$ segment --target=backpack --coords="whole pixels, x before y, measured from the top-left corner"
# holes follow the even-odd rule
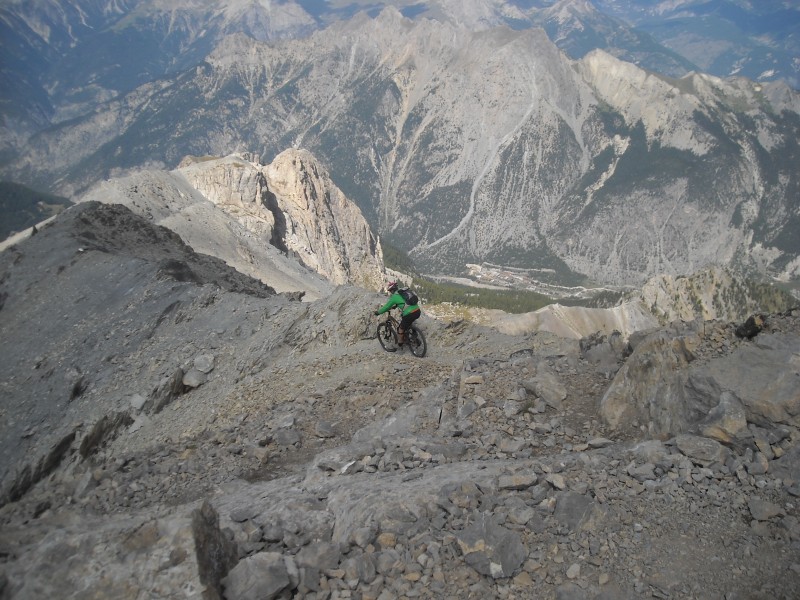
[[[398,290],[398,293],[404,298],[406,306],[412,306],[418,304],[419,300],[416,294],[409,288],[403,288]]]

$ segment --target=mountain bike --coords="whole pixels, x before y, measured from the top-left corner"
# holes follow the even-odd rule
[[[378,324],[377,329],[377,337],[383,349],[388,352],[395,352],[402,347],[398,343],[398,333],[399,321],[388,311],[386,320]],[[410,328],[406,331],[406,340],[404,345],[409,348],[413,355],[420,358],[425,357],[427,350],[427,343],[424,335],[422,331],[412,324]]]

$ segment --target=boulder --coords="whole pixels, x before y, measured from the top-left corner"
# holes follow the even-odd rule
[[[523,382],[523,387],[528,391],[534,394],[554,409],[560,410],[567,395],[566,388],[557,375],[548,370],[544,369],[540,366],[537,375],[531,379]]]
[[[520,540],[519,535],[498,524],[494,517],[490,514],[481,513],[475,520],[473,524],[455,534],[460,548],[467,563],[480,573],[497,579],[511,577],[522,564],[527,556],[527,551]]]
[[[766,427],[783,424],[800,427],[800,386],[797,379],[797,357],[800,353],[800,336],[789,334],[761,334],[758,344],[744,344],[729,354],[713,358],[701,364],[695,364],[693,351],[701,341],[695,333],[678,333],[662,330],[640,343],[617,375],[601,400],[601,415],[613,429],[620,429],[647,422],[653,436],[667,437],[690,431],[698,431],[726,443],[731,443],[744,433],[746,421]]]
[[[745,343],[729,355],[710,362],[707,369],[708,374],[718,382],[720,387],[734,393],[743,403],[748,421],[768,427],[776,423],[800,427],[800,380],[797,373],[800,360],[800,336],[793,334],[762,334],[758,338],[758,344]]]
[[[602,417],[614,429],[629,427],[638,422],[652,422],[654,433],[671,433],[685,430],[687,411],[684,406],[685,395],[683,391],[687,377],[682,373],[693,358],[692,350],[701,342],[696,334],[691,333],[681,336],[675,336],[668,331],[659,331],[640,343],[616,376],[601,400],[600,408]]]
[[[205,354],[196,356],[193,362],[194,368],[203,373],[207,374],[213,370],[215,365],[215,359],[214,355],[208,354]]]
[[[283,591],[291,588],[292,581],[290,577],[290,563],[293,559],[276,552],[264,552],[253,555],[239,562],[223,580],[226,600],[271,600],[277,597]]]
[[[696,464],[707,466],[713,464],[724,464],[730,453],[724,446],[714,440],[692,435],[678,435],[675,440],[676,445],[679,450]]]
[[[590,498],[584,495],[569,491],[558,493],[554,513],[555,518],[572,531],[578,530],[583,523],[589,518],[594,506],[594,501]]]
[[[207,380],[207,375],[203,371],[193,368],[184,374],[182,381],[183,385],[189,388],[197,388],[204,384]]]
[[[747,339],[749,340],[753,338],[761,332],[765,324],[765,318],[761,315],[752,315],[743,323],[736,328],[735,333],[738,337]]]
[[[745,409],[743,403],[733,393],[726,391],[720,395],[719,404],[709,412],[699,425],[701,434],[725,444],[730,445],[747,433],[747,422]]]

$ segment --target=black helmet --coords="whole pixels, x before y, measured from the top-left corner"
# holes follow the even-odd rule
[[[387,290],[390,292],[395,292],[398,288],[398,284],[396,281],[392,281],[387,284]]]

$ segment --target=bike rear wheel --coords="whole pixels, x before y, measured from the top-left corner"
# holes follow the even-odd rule
[[[395,352],[398,347],[396,331],[389,323],[384,322],[377,325],[377,337],[383,349],[388,352]]]
[[[421,358],[425,356],[427,351],[427,344],[423,332],[412,325],[407,336],[407,343],[413,355]]]

